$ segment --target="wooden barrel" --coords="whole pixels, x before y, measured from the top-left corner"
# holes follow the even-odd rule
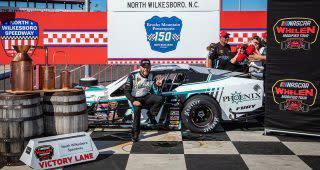
[[[43,100],[44,123],[45,129],[45,135],[55,135],[71,133],[85,131],[88,129],[88,115],[86,111],[87,108],[85,95],[83,90],[71,89],[67,91],[46,92],[44,93]]]
[[[43,111],[42,111],[40,95],[39,93],[24,94],[20,94],[0,93],[0,152],[1,162],[8,164],[18,162],[21,155],[29,140],[35,138],[40,137],[44,134],[43,116]]]

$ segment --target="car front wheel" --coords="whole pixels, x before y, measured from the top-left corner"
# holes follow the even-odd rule
[[[206,133],[213,132],[218,125],[220,121],[219,117],[220,113],[220,109],[219,105],[213,98],[206,95],[197,95],[192,97],[186,102],[181,115],[183,123],[187,128],[194,132]]]

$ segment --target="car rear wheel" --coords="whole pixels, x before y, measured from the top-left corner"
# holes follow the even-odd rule
[[[218,103],[211,97],[204,95],[197,95],[192,97],[186,102],[181,115],[183,123],[187,128],[194,132],[206,133],[214,131],[215,129],[218,125],[220,121],[220,108]]]

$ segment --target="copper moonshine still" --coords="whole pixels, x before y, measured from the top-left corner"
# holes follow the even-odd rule
[[[49,65],[48,62],[48,50],[46,47],[45,50],[46,54],[45,59],[45,64],[44,66],[40,66],[39,71],[39,89],[42,90],[54,90],[55,88],[55,70],[53,65]]]
[[[63,53],[66,61],[66,67],[61,71],[60,78],[60,89],[71,89],[71,74],[68,68],[68,58],[66,52],[62,51],[56,51],[54,54],[53,59],[54,57],[57,53]]]
[[[20,45],[16,46],[13,46],[13,47],[17,53],[14,57],[11,63],[11,80],[10,78],[11,84],[11,90],[14,91],[33,91],[33,61],[27,53],[31,46],[25,45]]]

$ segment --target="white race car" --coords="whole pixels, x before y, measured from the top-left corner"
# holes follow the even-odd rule
[[[241,120],[262,115],[258,110],[262,110],[263,106],[264,94],[263,80],[251,79],[250,75],[238,72],[233,72],[196,66],[192,66],[184,64],[178,65],[156,65],[152,67],[151,71],[153,75],[161,75],[165,78],[162,87],[162,91],[165,101],[156,118],[157,122],[165,127],[172,129],[181,129],[181,122],[189,129],[194,132],[212,132],[221,121],[236,120]],[[130,124],[132,120],[132,109],[131,104],[124,95],[124,85],[128,76],[125,76],[107,86],[97,86],[87,87],[85,91],[87,103],[93,112],[94,117],[103,119],[110,124]],[[141,125],[148,125],[149,121],[146,114],[147,110],[142,110]]]

